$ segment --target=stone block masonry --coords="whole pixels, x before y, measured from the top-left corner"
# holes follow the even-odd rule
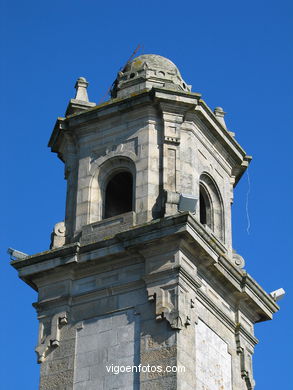
[[[252,357],[257,340],[254,335],[254,327],[257,322],[269,320],[278,309],[274,299],[262,289],[244,269],[244,259],[232,249],[231,207],[234,189],[251,160],[226,127],[223,108],[211,110],[183,79],[176,65],[166,58],[153,54],[139,56],[131,61],[118,74],[112,88],[110,100],[100,105],[89,102],[87,91],[88,82],[83,78],[77,79],[75,98],[70,101],[64,118],[58,118],[49,142],[50,148],[64,163],[67,186],[65,220],[55,225],[50,250],[30,256],[23,255],[12,262],[21,279],[38,292],[38,301],[34,304],[40,325],[36,351],[40,365],[40,390],[250,390],[254,388]],[[178,206],[182,198],[192,200],[194,207]]]

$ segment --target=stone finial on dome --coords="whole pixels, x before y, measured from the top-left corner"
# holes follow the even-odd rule
[[[75,86],[76,92],[76,94],[74,99],[77,100],[89,102],[87,91],[87,88],[89,84],[85,78],[83,77],[79,77],[76,82]]]
[[[224,117],[226,115],[226,111],[225,113],[222,107],[217,107],[214,109],[214,113],[218,120],[226,130],[227,128]]]

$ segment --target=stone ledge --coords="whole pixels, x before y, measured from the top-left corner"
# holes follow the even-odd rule
[[[136,213],[133,211],[125,213],[116,216],[92,223],[83,227],[80,241],[82,246],[88,244],[103,240],[106,240],[113,237],[118,233],[128,230],[134,226],[136,222]]]
[[[37,254],[18,261],[12,261],[12,266],[18,270],[20,278],[37,290],[35,283],[37,277],[43,273],[58,267],[65,269],[73,269],[84,263],[94,266],[106,259],[114,258],[130,251],[139,251],[149,244],[160,245],[161,240],[175,240],[180,246],[183,241],[194,251],[200,250],[202,260],[198,265],[204,268],[208,267],[215,275],[223,280],[228,291],[236,296],[247,308],[251,308],[256,312],[258,317],[255,321],[261,321],[273,318],[272,314],[278,311],[278,307],[271,297],[244,271],[235,266],[232,261],[224,251],[225,247],[211,236],[191,214],[185,212],[149,222],[145,224],[133,227],[111,238],[85,245],[75,243],[56,249]]]

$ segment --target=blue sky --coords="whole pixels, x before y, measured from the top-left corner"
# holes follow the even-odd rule
[[[254,371],[258,390],[290,389],[289,373],[292,368],[292,280],[292,162],[292,116],[288,107],[292,102],[292,54],[289,50],[289,43],[292,39],[292,30],[289,21],[292,16],[292,6],[289,1],[179,1],[165,1],[129,2],[87,0],[15,1],[1,0],[1,145],[1,175],[2,179],[1,204],[1,260],[2,318],[0,325],[2,338],[1,353],[1,388],[8,390],[37,388],[39,370],[34,351],[37,338],[37,318],[31,303],[37,300],[36,293],[18,279],[15,270],[10,267],[6,249],[10,246],[31,254],[48,249],[53,224],[64,219],[65,189],[62,163],[46,147],[57,116],[63,116],[69,99],[74,97],[74,83],[79,76],[85,76],[90,83],[88,91],[90,100],[97,102],[103,97],[117,74],[139,43],[145,48],[139,52],[159,54],[171,59],[179,68],[185,81],[193,86],[193,91],[202,93],[204,99],[211,108],[222,106],[227,113],[226,120],[229,130],[236,132],[236,138],[253,160],[249,169],[250,187],[248,208],[251,225],[249,235],[247,231],[246,199],[249,188],[246,174],[236,188],[233,209],[233,246],[246,259],[246,270],[269,292],[283,286],[287,293],[285,298],[280,302],[281,310],[272,321],[256,325],[256,335],[260,340],[254,354]]]

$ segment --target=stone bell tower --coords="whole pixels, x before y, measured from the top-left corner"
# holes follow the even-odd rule
[[[226,127],[223,110],[219,107],[212,111],[184,80],[176,66],[169,60],[158,55],[141,55],[127,64],[113,84],[110,100],[100,105],[88,101],[86,80],[80,77],[76,84],[76,97],[70,101],[64,118],[58,118],[49,142],[50,149],[64,162],[67,193],[65,220],[55,225],[50,250],[11,262],[22,279],[38,292],[38,300],[35,304],[40,325],[36,352],[41,365],[40,390],[76,390],[153,389],[242,390],[253,389],[252,356],[257,340],[254,335],[254,323],[271,319],[278,308],[275,302],[243,268],[244,259],[233,250],[231,232],[231,209],[233,190],[251,160]]]

